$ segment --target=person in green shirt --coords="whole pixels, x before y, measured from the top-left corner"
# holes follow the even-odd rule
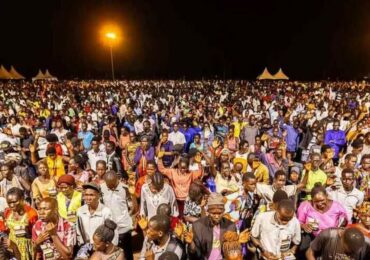
[[[310,161],[308,161],[305,165],[302,176],[302,180],[307,172],[309,173],[306,186],[305,186],[304,190],[307,194],[305,198],[306,200],[310,200],[311,198],[310,194],[309,194],[316,183],[321,183],[323,186],[326,185],[327,177],[326,173],[319,168],[319,167],[321,163],[321,155],[317,153],[312,153],[310,156]]]

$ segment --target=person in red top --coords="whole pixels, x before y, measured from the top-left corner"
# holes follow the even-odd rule
[[[51,198],[44,198],[39,205],[39,210],[38,210],[40,219],[36,222],[32,229],[32,239],[35,249],[35,259],[72,259],[73,250],[76,240],[76,235],[75,228],[66,220],[60,217],[57,210],[58,208],[56,199]]]
[[[13,242],[16,245],[21,255],[20,260],[29,260],[33,259],[33,248],[31,239],[32,227],[36,222],[38,218],[36,210],[31,207],[24,202],[24,192],[18,188],[14,187],[9,189],[6,196],[7,202],[9,206],[4,213],[5,223],[7,228],[9,232],[9,239],[5,238],[4,242],[8,250]]]

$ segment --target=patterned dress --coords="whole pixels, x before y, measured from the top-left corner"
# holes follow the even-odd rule
[[[9,231],[9,238],[18,248],[21,254],[21,260],[29,260],[33,259],[33,249],[31,237],[32,232],[32,228],[34,224],[37,220],[37,213],[34,209],[27,205],[24,205],[24,209],[25,213],[17,218],[12,210],[8,208],[4,213],[6,222],[6,226]]]

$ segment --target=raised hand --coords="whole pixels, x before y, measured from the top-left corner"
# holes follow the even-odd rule
[[[138,218],[138,223],[140,227],[142,230],[146,230],[148,226],[148,221],[146,217],[141,215],[139,215]]]
[[[243,231],[239,234],[239,243],[245,243],[249,241],[250,239],[250,231],[247,229]]]
[[[186,243],[191,244],[193,241],[193,235],[194,237],[192,230],[190,230],[184,233],[184,239]]]
[[[29,147],[29,151],[32,153],[36,152],[36,148],[34,144],[30,144]]]
[[[179,238],[181,238],[181,236],[182,236],[184,232],[184,228],[183,223],[179,222],[180,223],[177,223],[174,229],[174,231],[175,235]]]

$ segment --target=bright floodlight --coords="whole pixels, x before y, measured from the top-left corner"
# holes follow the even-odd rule
[[[113,40],[117,38],[115,37],[117,37],[115,33],[111,32],[108,32],[108,34],[107,32],[105,36],[110,39]]]

